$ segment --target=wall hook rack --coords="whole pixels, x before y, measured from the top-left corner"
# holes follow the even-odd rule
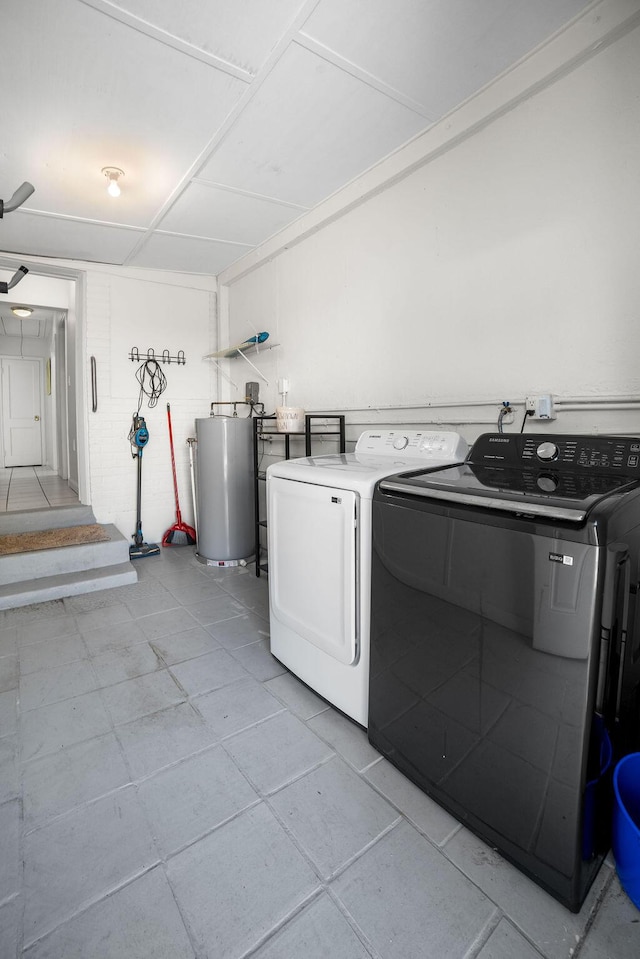
[[[168,364],[174,362],[180,365],[186,365],[185,351],[179,350],[176,355],[171,355],[167,349],[163,350],[161,354],[156,354],[154,350],[150,348],[145,352],[141,353],[137,347],[132,347],[128,357],[133,362],[138,362],[155,361],[159,363]]]

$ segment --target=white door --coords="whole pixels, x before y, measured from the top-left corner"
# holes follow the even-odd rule
[[[276,478],[268,479],[268,563],[272,614],[302,638],[340,662],[349,665],[355,662],[358,650],[357,587],[358,583],[356,510],[358,497],[355,492]]]
[[[38,359],[6,358],[1,361],[2,383],[2,420],[4,447],[4,467],[41,465],[42,461],[41,400],[41,365]]]

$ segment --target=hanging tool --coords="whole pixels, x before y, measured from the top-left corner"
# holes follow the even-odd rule
[[[133,536],[134,543],[129,547],[130,559],[137,559],[159,554],[160,550],[159,545],[144,543],[141,521],[142,468],[142,457],[143,451],[149,440],[149,433],[144,418],[136,412],[133,416],[133,422],[129,437],[133,451],[132,456],[137,459],[137,507],[136,530]]]
[[[162,546],[191,546],[196,544],[196,533],[195,529],[182,521],[179,500],[175,461],[170,405],[171,404],[167,403],[167,415],[169,435],[173,481],[174,487],[176,511],[176,521],[165,533],[162,540]]]

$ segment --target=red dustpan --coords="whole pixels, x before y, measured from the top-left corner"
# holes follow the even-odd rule
[[[190,546],[196,544],[196,533],[195,529],[182,521],[180,508],[176,473],[172,427],[170,409],[170,404],[167,403],[167,412],[171,457],[176,509],[176,521],[165,533],[162,539],[162,546]]]

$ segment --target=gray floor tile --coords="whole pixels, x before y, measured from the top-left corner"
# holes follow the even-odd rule
[[[20,780],[18,764],[18,751],[17,740],[15,736],[0,738],[0,804],[19,797],[20,793]]]
[[[0,656],[0,693],[10,690],[18,688],[19,679],[18,658],[17,654],[10,654],[12,655]]]
[[[216,738],[215,734],[189,703],[184,703],[172,708],[164,710],[123,726],[117,727],[116,734],[122,745],[134,778],[141,778],[199,751],[212,744]]]
[[[19,893],[21,878],[20,835],[21,802],[16,799],[0,805],[0,902]]]
[[[205,625],[216,624],[246,612],[245,607],[226,593],[217,598],[189,605],[188,609],[193,616],[200,624]]]
[[[170,860],[167,867],[169,878],[184,916],[193,931],[195,943],[202,954],[217,959],[235,959],[256,944],[306,900],[318,887],[317,877],[268,810],[262,804],[246,812]]]
[[[161,585],[173,592],[174,588],[180,585],[190,585],[200,581],[202,568],[198,563],[197,566],[177,567],[161,562],[157,567],[152,564],[145,564],[138,567],[138,574],[142,583],[152,585],[152,584]]]
[[[121,600],[114,589],[105,589],[70,597],[65,598],[63,602],[67,611],[74,615],[81,613],[90,613],[94,611],[98,611],[110,606],[117,606],[121,605]]]
[[[184,632],[154,640],[152,645],[167,665],[173,665],[205,654],[219,648],[217,641],[202,627],[194,624],[194,628],[188,629]]]
[[[271,792],[296,778],[333,755],[332,749],[320,740],[299,720],[288,712],[284,712],[225,741],[225,747],[243,771],[262,793]]]
[[[244,611],[242,614],[226,620],[222,622],[209,625],[207,629],[220,645],[228,649],[234,649],[238,647],[254,643],[269,637],[269,628],[262,618],[250,612]]]
[[[153,641],[182,632],[199,625],[198,621],[192,617],[188,610],[182,607],[178,607],[164,612],[150,614],[137,621],[137,625],[146,640]]]
[[[163,771],[142,783],[139,789],[139,795],[146,807],[154,834],[164,855],[169,855],[204,835],[257,801],[260,798],[221,747],[213,747]]]
[[[67,664],[88,657],[88,652],[82,637],[79,633],[65,637],[50,639],[22,647],[20,651],[20,671],[23,676],[29,673],[48,668]]]
[[[121,604],[109,605],[76,613],[76,620],[79,632],[85,636],[93,630],[116,626],[121,627],[122,623],[130,622],[133,618],[131,613],[125,605]]]
[[[76,913],[78,908],[107,893],[147,869],[157,861],[157,853],[142,810],[132,786],[81,808],[30,833],[25,838],[25,914],[24,923],[25,945],[30,944]]]
[[[66,612],[62,600],[53,600],[44,602],[5,610],[4,621],[5,626],[18,625],[18,639],[19,645],[26,636],[27,642],[32,631],[38,634],[38,639],[54,634],[56,627],[52,620],[66,618]]]
[[[121,602],[128,606],[134,605],[139,598],[151,596],[157,594],[162,594],[166,591],[165,587],[154,577],[147,577],[143,579],[141,575],[143,567],[139,565],[135,566],[138,577],[138,581],[133,583],[111,589],[108,591],[117,602]]]
[[[18,952],[18,945],[21,937],[20,932],[22,907],[22,903],[20,899],[14,899],[0,906],[0,955],[5,959],[19,959]]]
[[[231,579],[225,579],[221,584],[224,590],[244,602],[244,596],[254,595],[268,597],[268,580],[263,577],[259,578],[254,575],[253,570],[245,575],[239,575]]]
[[[191,697],[243,680],[249,679],[250,675],[228,652],[222,649],[217,649],[194,660],[190,660],[171,667],[171,671],[178,681]]]
[[[346,763],[336,757],[280,791],[271,798],[271,806],[318,868],[324,879],[328,878],[372,843],[399,818],[399,813],[361,779]]]
[[[59,637],[72,635],[78,633],[77,623],[74,616],[67,614],[50,616],[45,613],[42,617],[30,620],[24,624],[19,626],[17,630],[17,639],[19,647],[34,643],[42,642],[46,640],[50,641]],[[27,611],[34,607],[26,607]],[[48,606],[50,604],[39,604]]]
[[[493,850],[466,829],[460,829],[444,847],[445,853],[458,868],[490,896],[495,903],[506,913],[517,928],[549,959],[566,959],[569,947],[573,949],[584,933],[594,901],[609,875],[607,867],[602,868],[579,914],[571,913],[559,903]]]
[[[231,650],[231,654],[252,676],[261,681],[265,681],[285,673],[286,669],[280,662],[271,655],[268,640],[264,639],[257,643],[236,648]]]
[[[130,779],[115,733],[108,734],[69,747],[25,764],[23,770],[23,794],[25,827],[29,828],[128,783]]]
[[[186,696],[178,686],[167,669],[148,674],[102,689],[103,700],[114,724],[119,725],[131,722],[144,716],[167,708],[185,700]]]
[[[95,904],[57,929],[26,952],[25,959],[126,959],[194,959],[195,955],[171,891],[161,868],[154,868],[119,891]]]
[[[292,957],[304,957],[304,959],[370,959],[371,955],[340,911],[327,895],[323,893],[293,918],[262,947],[253,954],[252,959],[292,959]]]
[[[477,959],[541,959],[541,954],[505,919],[501,919],[496,928],[491,934],[487,942],[477,955]],[[603,959],[602,954],[598,959]]]
[[[198,697],[193,700],[193,704],[203,716],[218,738],[222,739],[246,728],[283,710],[282,704],[265,690],[263,685],[252,680],[248,680],[233,684]]]
[[[365,777],[405,815],[410,821],[434,843],[441,846],[461,827],[458,822],[386,760],[382,759],[366,770]]]
[[[291,711],[302,719],[307,720],[316,715],[329,709],[329,705],[289,672],[285,671],[282,675],[270,680],[265,683],[265,688],[279,698]]]
[[[111,654],[115,657],[120,649],[146,642],[147,638],[141,629],[138,621],[129,620],[122,623],[94,628],[83,634],[89,655],[93,656]],[[116,609],[121,607],[112,607]]]
[[[162,669],[163,665],[154,651],[146,641],[135,645],[101,653],[92,657],[92,664],[100,687],[108,686],[144,675]]]
[[[242,594],[241,601],[245,607],[249,609],[257,615],[262,617],[267,623],[269,620],[269,600],[268,595],[254,591]]]
[[[74,662],[37,671],[23,676],[20,682],[20,704],[21,710],[27,711],[38,707],[76,697],[93,690],[97,687],[96,677],[88,660],[81,659]]]
[[[29,711],[21,717],[22,761],[27,761],[108,732],[111,728],[111,722],[100,697],[100,693],[96,691],[85,694],[79,697]]]
[[[187,581],[176,583],[168,588],[174,597],[174,601],[182,605],[192,605],[198,603],[222,598],[225,594],[223,590],[213,581],[210,582],[203,578],[202,582],[194,583],[192,577]]]
[[[464,956],[496,914],[494,905],[435,849],[408,824],[401,823],[354,863],[332,884],[332,888],[367,939],[384,959],[425,959],[425,942],[432,957]]]
[[[366,731],[361,727],[336,711],[332,709],[320,714],[310,719],[308,725],[321,737],[331,744],[339,754],[358,770],[362,770],[380,758],[380,754],[369,744]]]
[[[0,694],[0,738],[15,734],[17,727],[17,690],[10,690]]]
[[[610,886],[606,893],[602,904],[579,954],[581,959],[636,959],[640,953],[640,912],[634,905],[623,890],[615,874]]]
[[[163,586],[159,585],[157,589],[152,592],[148,592],[144,590],[139,591],[135,597],[128,598],[124,601],[132,616],[137,619],[148,615],[155,614],[177,608],[180,605],[172,594]]]

